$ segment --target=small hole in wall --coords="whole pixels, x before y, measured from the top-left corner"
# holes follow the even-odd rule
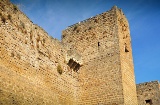
[[[129,51],[125,46],[125,52],[129,52]]]
[[[98,48],[100,46],[100,42],[98,42]]]
[[[150,98],[149,100],[145,100],[146,104],[147,105],[152,105],[152,100]]]
[[[125,45],[125,52],[129,52],[126,42]]]
[[[4,24],[6,22],[6,18],[2,16],[1,19]]]

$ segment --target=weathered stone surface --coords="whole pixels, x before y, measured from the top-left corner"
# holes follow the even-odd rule
[[[61,42],[51,37],[40,27],[32,23],[25,14],[18,10],[18,8],[7,0],[1,0],[0,3],[0,105],[72,105],[138,105],[137,98],[136,87],[134,77],[134,71],[132,57],[131,42],[128,22],[122,11],[115,6],[110,10],[96,16],[70,26],[65,30],[63,31],[62,40]],[[140,101],[144,99],[141,98]]]
[[[79,71],[78,77],[80,85],[79,87],[78,98],[79,103],[83,105],[86,104],[100,104],[105,105],[103,104],[113,105],[111,104],[120,105],[137,105],[137,99],[135,82],[134,77],[133,65],[132,56],[132,52],[130,43],[130,39],[129,26],[125,17],[122,11],[115,6],[109,11],[105,12],[101,14],[84,21],[78,23],[74,25],[69,27],[63,31],[63,35],[62,42],[68,44],[79,53],[81,54],[82,58],[82,66]]]
[[[158,81],[151,81],[153,82],[149,82],[138,84],[136,85],[137,89],[138,104],[141,105],[159,105],[160,103],[160,85]]]
[[[50,37],[43,29],[38,26],[34,24],[20,11],[12,4],[9,2],[1,0],[0,3],[0,12],[1,14],[0,19],[5,18],[5,22],[0,20],[0,90],[2,94],[0,94],[0,104],[5,105],[15,104],[20,105],[24,104],[29,105],[39,104],[44,105],[44,104],[53,105],[57,105],[64,104],[62,105],[70,104],[75,104],[75,100],[74,96],[76,93],[76,87],[77,81],[71,76],[67,74],[68,70],[65,61],[67,52],[66,47],[57,40]],[[57,71],[57,66],[60,65],[63,70],[62,76]],[[10,14],[10,20],[8,17]]]

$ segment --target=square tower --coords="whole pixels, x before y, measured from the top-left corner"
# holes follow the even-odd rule
[[[68,27],[67,29],[62,32],[62,42],[71,46],[71,49],[74,50],[81,55],[81,66],[79,70],[74,72],[77,72],[78,81],[79,81],[77,98],[78,104],[83,105],[122,105],[137,105],[136,85],[135,84],[134,72],[132,56],[131,42],[128,22],[124,15],[122,11],[115,6],[110,10],[108,11],[96,16],[83,21]],[[75,58],[70,58],[73,59]]]

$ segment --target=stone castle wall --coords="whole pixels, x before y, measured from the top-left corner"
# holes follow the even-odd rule
[[[136,87],[135,83],[134,70],[132,54],[131,40],[130,36],[129,25],[127,20],[125,16],[122,11],[123,10],[118,10],[120,11],[116,13],[118,14],[117,17],[117,24],[119,39],[120,55],[121,69],[122,77],[123,93],[124,97],[124,101],[125,105],[137,105],[137,100]]]
[[[122,84],[122,82],[120,78],[121,77],[120,72],[119,57],[118,50],[119,52],[118,41],[118,36],[115,34],[116,28],[114,27],[116,18],[114,18],[115,16],[115,12],[113,9],[112,11],[106,12],[104,13],[91,18],[86,21],[83,21],[72,26],[63,31],[62,36],[62,42],[65,43],[69,43],[72,47],[74,49],[82,55],[82,66],[79,71],[79,74],[77,74],[79,78],[80,83],[79,94],[79,102],[81,105],[88,104],[114,104],[123,103],[122,88],[121,82]],[[116,92],[119,91],[119,93]],[[114,63],[115,65],[112,64]]]
[[[134,77],[131,46],[130,45],[130,35],[128,27],[123,27],[128,29],[124,36],[128,36],[128,38],[123,40],[123,41],[119,39],[123,37],[122,24],[128,25],[127,21],[123,14],[117,7],[113,7],[111,10],[73,25],[64,30],[62,34],[62,42],[70,45],[74,49],[81,54],[82,58],[82,66],[79,71],[78,75],[80,83],[79,96],[79,102],[81,105],[88,104],[106,104],[113,105],[111,104],[120,105],[128,104],[133,105],[137,105],[136,89]],[[124,48],[124,42],[127,43],[130,51],[127,53]],[[124,24],[119,23],[118,24],[119,20],[124,22]],[[129,62],[129,66],[125,64]],[[131,89],[127,88],[131,86]],[[121,63],[123,60],[124,64]]]
[[[67,47],[66,47],[61,43],[57,40],[50,37],[48,35],[43,29],[36,25],[31,22],[16,6],[5,0],[1,0],[0,3],[0,105],[9,105],[13,104],[20,105],[24,104],[27,105],[42,104],[53,105],[61,105],[59,104],[68,105],[75,104],[76,90],[77,81],[72,76],[68,75],[68,71],[67,67],[68,67],[65,60],[67,51]]]
[[[61,42],[51,37],[40,27],[32,23],[25,14],[18,10],[18,8],[7,0],[1,0],[0,3],[0,105],[14,105],[12,104],[21,105],[34,105],[38,104],[43,105],[137,105],[137,94],[140,105],[144,100],[146,96],[145,93],[155,95],[152,100],[158,103],[158,93],[159,91],[157,83],[158,82],[148,83],[144,86],[143,84],[137,85],[137,93],[136,92],[136,88],[134,76],[134,71],[132,57],[131,41],[130,37],[129,26],[126,18],[121,10],[115,7],[108,11],[80,22],[68,27],[67,29],[62,32],[62,40]],[[140,90],[147,89],[151,86],[153,91],[149,92],[142,91]]]
[[[159,105],[160,103],[160,87],[159,87],[160,85],[158,81],[151,81],[153,82],[149,82],[138,84],[137,84],[136,88],[137,86],[137,90],[138,104],[141,105]]]

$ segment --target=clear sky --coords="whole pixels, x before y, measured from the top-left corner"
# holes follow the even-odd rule
[[[160,81],[160,0],[11,0],[11,2],[19,6],[20,9],[36,24],[37,24],[47,31],[51,36],[60,40],[61,38],[61,31],[65,29],[66,27],[95,15],[109,10],[113,6],[117,4],[118,8],[122,8],[123,11],[127,18],[129,22],[132,41],[132,45],[134,65],[135,71],[136,83],[140,83],[145,82],[156,80]]]

